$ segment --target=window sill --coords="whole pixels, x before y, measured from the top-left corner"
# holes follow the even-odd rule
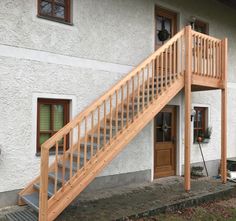
[[[200,142],[200,144],[206,144],[210,143],[210,139],[209,141],[204,141]],[[198,145],[199,143],[197,142],[193,142],[194,145]]]
[[[49,154],[49,156],[53,156],[57,154],[56,153],[55,151],[50,151]],[[41,152],[39,152],[35,154],[36,157],[40,157],[41,156]],[[58,153],[59,155],[63,155],[63,150],[59,150]]]
[[[69,22],[66,22],[55,18],[39,15],[37,15],[37,18],[42,19],[48,20],[54,22],[60,23],[66,25],[73,26],[73,23]]]

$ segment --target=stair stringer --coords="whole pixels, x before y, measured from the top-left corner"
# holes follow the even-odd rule
[[[162,109],[184,88],[184,75],[179,75],[175,82],[168,87],[158,98],[154,100],[152,104],[147,108],[136,118],[134,122],[130,124],[128,128],[123,131],[118,137],[114,139],[110,145],[109,145],[102,151],[97,155],[96,163],[88,164],[82,173],[76,178],[72,181],[67,183],[63,189],[58,192],[56,196],[49,199],[48,206],[48,220],[53,220],[74,200],[88,185],[126,146]]]

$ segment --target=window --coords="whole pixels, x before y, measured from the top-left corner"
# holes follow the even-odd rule
[[[199,20],[195,20],[192,24],[193,27],[192,27],[195,31],[205,34],[209,34],[208,28],[208,24],[204,22]]]
[[[194,143],[198,142],[197,141],[197,138],[200,137],[204,138],[204,134],[206,130],[207,126],[206,124],[207,107],[194,107],[194,109],[196,112],[196,114],[194,118]]]
[[[43,143],[58,131],[66,124],[69,122],[69,102],[68,100],[46,99],[38,99],[38,106],[37,127],[37,153],[41,152],[40,151],[41,144]],[[60,142],[58,146],[62,146],[62,142]]]
[[[38,0],[38,16],[41,17],[57,21],[61,22],[70,23],[70,8],[71,10],[70,0]]]

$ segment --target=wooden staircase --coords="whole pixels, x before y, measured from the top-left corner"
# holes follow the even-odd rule
[[[40,176],[36,178],[23,190],[19,193],[19,204],[28,204],[38,212],[40,221],[53,220],[75,199],[102,170],[105,166],[109,164],[125,147],[155,116],[165,105],[184,88],[185,84],[186,56],[186,28],[178,33],[163,46],[154,53],[109,90],[64,127],[56,134],[44,143],[41,148],[41,167]],[[217,69],[214,75],[214,80],[222,80],[222,73]],[[193,52],[197,50],[199,44],[193,44]],[[192,40],[196,36],[196,32],[191,31]],[[207,77],[211,77],[207,71]],[[210,59],[211,55],[206,57]],[[50,154],[53,150],[54,154]]]

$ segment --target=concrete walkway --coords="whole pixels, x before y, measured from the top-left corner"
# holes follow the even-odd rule
[[[173,210],[196,205],[211,200],[228,198],[233,195],[236,195],[236,185],[233,183],[228,183],[224,185],[221,184],[220,180],[205,178],[191,181],[192,188],[190,192],[186,193],[183,189],[183,177],[171,177],[162,179],[149,183],[109,189],[105,191],[89,192],[84,193],[58,217],[57,221],[73,221],[77,220],[90,221],[123,220],[127,220],[155,214],[166,211]],[[29,208],[21,207],[20,210],[26,210],[30,212]],[[6,211],[4,215],[10,212],[15,212],[10,209]],[[15,206],[13,210],[17,210]],[[1,210],[0,212],[0,218],[1,216]]]

